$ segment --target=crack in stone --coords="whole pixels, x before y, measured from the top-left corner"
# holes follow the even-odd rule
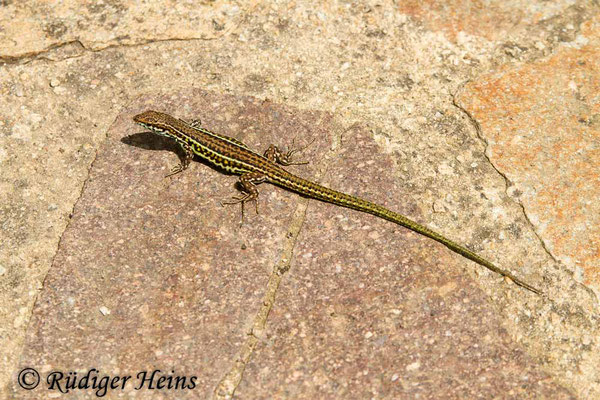
[[[291,225],[287,233],[282,256],[270,275],[265,294],[260,308],[255,317],[251,330],[236,359],[232,368],[226,373],[218,384],[213,393],[213,399],[231,399],[235,391],[242,379],[245,368],[250,360],[261,337],[264,337],[268,316],[273,307],[280,284],[284,274],[289,270],[294,247],[298,236],[305,219],[306,210],[308,205],[308,199],[302,199],[299,204],[294,213]]]
[[[176,37],[161,39],[141,39],[135,43],[118,43],[110,44],[97,48],[93,48],[84,44],[81,40],[77,39],[53,44],[42,50],[29,52],[16,56],[0,55],[0,66],[9,65],[25,65],[37,60],[56,61],[62,61],[67,59],[78,58],[87,53],[101,52],[109,49],[120,48],[133,48],[150,44],[166,42],[193,41],[205,41],[218,39],[227,35],[239,27],[246,18],[254,9],[258,5],[258,0],[253,0],[245,12],[241,14],[237,21],[231,23],[231,25],[217,34],[197,37],[180,38]],[[80,52],[78,55],[68,55],[55,59],[51,58],[53,54],[70,46],[76,46]],[[121,40],[123,37],[117,37],[113,40]]]
[[[77,197],[73,204],[69,213],[69,219],[60,235],[48,269],[44,277],[41,281],[41,285],[37,291],[33,300],[32,305],[29,311],[26,327],[22,330],[25,334],[22,338],[19,351],[17,352],[19,361],[23,355],[22,353],[25,342],[25,337],[30,330],[30,328],[34,311],[39,299],[39,295],[43,290],[51,270],[54,265],[64,239],[64,234],[69,228],[72,222],[72,218],[74,211],[82,196],[89,181],[91,171],[96,161],[102,145],[107,139],[110,128],[116,120],[116,118],[105,131],[105,136],[100,145],[96,148],[94,156],[87,169],[86,177],[80,189]],[[0,396],[4,390],[8,391],[10,387],[10,381],[8,381],[5,387],[0,387]]]
[[[72,217],[77,206],[89,182],[91,170],[96,162],[98,155],[102,146],[108,138],[108,132],[110,132],[112,125],[116,122],[116,118],[105,131],[105,136],[100,145],[96,148],[94,156],[87,169],[86,177],[80,189],[77,197],[73,204],[69,213],[69,219],[59,238],[58,243],[48,270],[49,272],[54,264],[63,240],[64,234],[67,230],[72,222]],[[29,331],[29,325],[33,311],[37,302],[38,296],[36,295],[30,315],[28,326],[25,332]],[[48,276],[47,272],[46,275],[42,281],[42,286],[39,292],[45,287],[46,280]]]
[[[245,368],[250,361],[255,349],[265,333],[268,316],[273,307],[280,284],[284,274],[289,270],[291,261],[298,237],[305,220],[307,207],[311,199],[302,197],[295,211],[289,228],[286,237],[281,258],[274,267],[269,279],[261,307],[255,316],[251,330],[247,334],[247,338],[243,345],[230,370],[225,373],[214,390],[212,398],[216,400],[231,400],[242,379]],[[345,133],[354,128],[358,124],[353,124],[337,135],[333,139],[335,149],[329,151],[315,179],[319,179],[324,176],[332,160],[336,158],[341,148],[338,144],[341,143],[342,137]]]
[[[81,41],[77,40],[73,40],[62,43],[58,43],[51,45],[43,50],[31,52],[24,53],[18,56],[0,56],[0,65],[12,65],[16,64],[23,65],[39,59],[51,60],[50,58],[43,56],[43,55],[55,52],[64,48],[74,45],[78,47],[83,51],[87,51],[90,50],[86,48]],[[74,56],[72,57],[66,57],[69,58],[77,58]]]
[[[535,225],[532,222],[522,202],[508,195],[508,188],[511,182],[504,172],[500,171],[491,160],[488,154],[489,144],[488,140],[485,137],[482,132],[481,126],[474,116],[457,101],[457,94],[468,81],[460,85],[459,90],[451,94],[452,104],[464,114],[473,126],[478,138],[485,146],[483,154],[484,156],[492,167],[504,180],[505,188],[504,193],[510,198],[520,207],[527,223],[529,224],[534,234],[547,254],[554,262],[559,263],[559,261],[552,253],[547,246],[545,242],[538,232]]]
[[[18,56],[0,56],[0,66],[9,65],[25,65],[38,60],[51,61],[61,61],[71,59],[79,58],[89,53],[97,53],[112,49],[121,48],[133,48],[155,43],[187,41],[210,40],[216,39],[221,36],[217,36],[209,38],[197,38],[193,37],[187,38],[148,39],[144,39],[138,42],[129,44],[121,43],[109,44],[99,48],[92,48],[85,45],[81,40],[74,40],[62,43],[53,44],[45,49],[39,51],[26,53]],[[72,55],[59,56],[53,59],[52,55],[57,53],[62,50],[70,46],[74,46],[79,49],[80,53]]]

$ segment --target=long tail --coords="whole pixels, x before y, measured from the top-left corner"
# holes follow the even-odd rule
[[[510,279],[518,285],[537,294],[541,294],[541,291],[518,278],[511,273],[499,267],[464,247],[454,242],[440,234],[400,214],[394,212],[384,207],[357,197],[333,190],[286,172],[280,179],[271,181],[285,188],[293,190],[303,195],[309,192],[310,196],[319,200],[363,212],[368,213],[395,223],[434,240],[444,245],[452,251],[485,267],[492,271],[497,273]]]

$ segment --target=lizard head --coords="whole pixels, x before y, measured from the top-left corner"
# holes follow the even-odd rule
[[[133,117],[134,122],[140,125],[154,133],[164,136],[168,136],[168,128],[172,126],[175,119],[167,114],[152,110],[149,110],[142,113],[138,114]]]

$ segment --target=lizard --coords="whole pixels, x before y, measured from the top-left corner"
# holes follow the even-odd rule
[[[540,290],[461,245],[434,231],[402,215],[377,204],[349,194],[333,190],[317,183],[300,177],[287,171],[283,166],[305,164],[291,161],[294,150],[284,153],[277,147],[271,144],[262,156],[237,139],[216,133],[204,128],[199,120],[194,120],[189,123],[165,113],[152,110],[148,110],[133,117],[134,122],[154,133],[174,140],[182,147],[184,156],[180,163],[171,169],[169,176],[179,173],[187,169],[195,155],[224,171],[241,176],[239,180],[242,190],[242,195],[222,204],[234,204],[241,203],[243,220],[243,204],[252,201],[257,202],[258,192],[257,185],[264,182],[269,182],[304,196],[373,215],[392,222],[438,242],[444,245],[452,251],[484,267],[509,279],[518,285],[537,294],[541,294]]]

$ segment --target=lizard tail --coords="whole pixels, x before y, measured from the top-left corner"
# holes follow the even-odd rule
[[[540,290],[518,278],[510,272],[499,267],[461,245],[430,229],[404,216],[379,205],[357,197],[333,190],[291,174],[285,177],[285,181],[280,182],[274,181],[274,183],[297,192],[302,195],[315,198],[322,201],[374,215],[402,226],[415,232],[432,239],[444,245],[454,252],[487,268],[492,271],[508,278],[518,285],[537,294],[541,294]]]

